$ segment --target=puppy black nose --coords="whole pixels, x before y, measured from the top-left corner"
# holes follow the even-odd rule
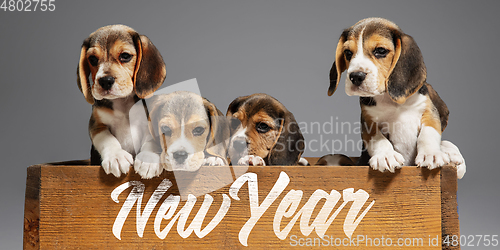
[[[362,72],[358,71],[360,72],[354,72],[349,75],[349,78],[354,85],[359,86],[360,86],[366,77],[366,73]]]
[[[238,152],[242,152],[247,149],[247,142],[244,140],[237,140],[233,141],[233,148]]]
[[[110,76],[104,76],[106,77],[101,77],[98,81],[100,86],[104,89],[107,90],[111,89],[112,85],[113,85],[115,80],[114,77]]]
[[[186,159],[188,157],[188,153],[185,151],[178,151],[173,153],[173,156],[176,162],[181,163],[183,163]]]

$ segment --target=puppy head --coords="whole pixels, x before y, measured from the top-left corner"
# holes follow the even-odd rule
[[[353,26],[343,31],[336,48],[336,57],[330,72],[330,86],[328,90],[328,95],[332,95],[336,90],[342,72],[347,70],[346,84],[345,88],[348,95],[355,95],[368,97],[375,96],[388,92],[389,96],[396,102],[400,104],[405,102],[407,98],[416,92],[423,84],[426,78],[426,70],[420,50],[411,36],[404,34],[397,25],[385,19],[379,18],[369,18],[360,21]]]
[[[242,156],[251,155],[262,157],[267,165],[296,165],[300,157],[304,150],[304,139],[292,113],[287,110],[281,103],[269,95],[263,94],[255,94],[248,96],[240,97],[234,100],[229,106],[226,116],[230,119],[231,137],[228,153],[234,165]]]
[[[222,113],[216,109],[214,105],[195,93],[183,91],[179,91],[165,95],[155,96],[150,115],[151,120],[150,127],[150,132],[160,143],[162,149],[161,160],[167,170],[180,170],[195,171],[199,169],[202,164],[204,159],[209,155],[220,157],[227,164],[226,154],[225,152],[226,148],[222,138],[225,136],[229,138],[229,129],[226,123],[225,129],[219,122],[226,119],[217,118],[216,116],[223,118]]]
[[[89,103],[93,104],[94,100],[113,99],[126,97],[134,93],[140,98],[147,98],[151,96],[155,90],[159,88],[165,79],[166,73],[165,65],[159,52],[147,37],[139,34],[129,27],[122,25],[109,25],[101,28],[92,33],[82,44],[80,58],[77,70],[77,80],[78,86]]]

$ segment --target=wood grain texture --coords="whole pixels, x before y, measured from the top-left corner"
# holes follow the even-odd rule
[[[41,199],[40,198],[41,170],[41,166],[30,166],[27,171],[27,176],[25,196],[25,202],[23,246],[24,250],[39,249],[39,229],[40,207],[39,207]]]
[[[460,249],[460,244],[457,244],[457,246],[453,246],[449,244],[444,244],[446,236],[451,237],[455,235],[458,239],[460,238],[459,221],[458,211],[457,194],[458,187],[457,184],[457,177],[456,169],[453,167],[447,166],[442,168],[441,173],[441,194],[442,216],[442,241],[443,243],[442,248],[451,250]]]
[[[238,192],[240,200],[230,199],[230,208],[220,223],[202,239],[193,233],[185,239],[178,234],[178,220],[164,239],[160,239],[153,228],[159,207],[169,195],[181,195],[184,199],[183,190],[187,189],[195,193],[202,193],[214,187],[222,187],[209,193],[214,199],[200,228],[204,229],[222,205],[223,195],[228,195],[233,176],[227,179],[227,167],[210,167],[198,174],[175,175],[171,172],[165,172],[159,177],[143,181],[135,172],[119,178],[105,174],[100,166],[72,166],[63,164],[33,166],[28,168],[25,217],[24,249],[137,249],[232,248],[236,249],[245,248],[238,239],[239,232],[251,216],[249,202],[249,190],[246,182]],[[406,249],[411,247],[397,245],[398,239],[409,239],[422,244],[412,248],[421,249],[441,249],[441,241],[437,247],[429,246],[430,240],[437,238],[441,239],[442,235],[458,233],[458,214],[456,217],[456,171],[451,166],[431,171],[415,167],[404,167],[393,174],[374,171],[368,167],[300,166],[274,167],[250,167],[247,172],[256,173],[258,180],[258,205],[262,203],[283,171],[291,180],[284,190],[263,214],[248,235],[248,247],[260,249],[299,247],[298,239],[303,239],[305,248],[317,248],[326,241],[319,238],[314,230],[307,236],[302,235],[300,219],[295,223],[287,237],[282,241],[275,235],[273,224],[276,211],[286,194],[292,190],[302,190],[303,194],[297,210],[301,209],[315,191],[321,189],[329,193],[334,189],[341,194],[344,189],[352,188],[356,191],[362,189],[369,194],[368,201],[362,206],[360,214],[371,202],[376,201],[354,231],[352,238],[364,237],[372,239],[372,248],[385,249],[380,245],[376,247],[377,239],[392,239],[391,249]],[[118,196],[118,204],[111,199],[111,192],[121,184],[131,181],[139,181],[144,184],[144,193],[140,210],[141,215],[156,188],[166,178],[174,184],[161,197],[146,223],[143,236],[139,238],[136,220],[137,206],[135,202],[122,227],[120,241],[113,233],[113,225],[121,208],[133,188],[128,188]],[[330,242],[325,247],[370,249],[368,242],[358,242],[357,246],[335,246],[335,239],[348,239],[342,225],[353,202],[348,202],[325,232]],[[204,200],[204,195],[199,195],[183,229],[190,225]],[[308,224],[312,223],[325,203],[324,198],[316,204]],[[39,230],[33,235],[35,226],[28,226],[39,216]],[[283,217],[279,230],[284,229],[291,219]],[[233,167],[233,173],[245,173],[246,167]],[[343,202],[342,198],[333,206],[333,211],[337,210]],[[160,229],[164,229],[171,220],[162,220]],[[185,205],[186,201],[182,199],[174,214]],[[305,245],[308,239],[317,245],[313,246]],[[40,207],[33,209],[33,203]]]

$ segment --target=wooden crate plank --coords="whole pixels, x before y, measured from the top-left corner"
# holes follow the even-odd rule
[[[40,166],[30,166],[27,171],[27,175],[25,197],[24,223],[23,242],[23,249],[28,250],[35,249],[39,249],[39,229],[40,207],[39,208],[40,200],[41,168]]]
[[[457,239],[460,239],[459,222],[458,210],[457,195],[458,186],[457,183],[457,176],[456,169],[450,166],[446,166],[441,169],[441,194],[442,216],[442,248],[451,250],[460,249],[460,244],[453,245],[449,243],[445,245],[445,242],[451,242],[453,237],[457,237]]]
[[[176,175],[171,172],[164,172],[160,177],[144,181],[134,173],[118,178],[105,174],[99,166],[67,166],[63,164],[30,167],[28,171],[28,186],[39,187],[39,248],[32,249],[152,249],[197,247],[202,248],[244,248],[245,244],[253,248],[285,248],[294,246],[313,247],[324,246],[348,248],[381,248],[383,243],[392,243],[391,249],[406,249],[410,246],[396,246],[400,243],[418,244],[415,248],[438,249],[442,246],[433,246],[441,237],[441,231],[455,233],[458,228],[457,218],[451,217],[442,219],[441,215],[456,198],[456,171],[452,168],[430,170],[413,167],[405,167],[393,174],[374,171],[367,167],[325,167],[321,166],[251,167],[247,171],[257,178],[258,193],[249,192],[248,183],[243,184],[237,194],[238,200],[231,196],[230,187],[233,179],[227,180],[227,167],[212,167],[192,180],[194,175]],[[213,201],[201,226],[201,233],[218,212],[225,197],[230,203],[229,209],[212,231],[200,238],[193,232],[184,232],[194,219],[206,197],[199,196],[191,211],[186,217],[186,225],[178,227],[179,217],[164,239],[160,232],[173,220],[161,218],[157,211],[168,196],[172,200],[183,193],[181,189],[189,188],[196,193],[196,186],[221,186],[221,188],[209,194]],[[326,202],[324,198],[314,204],[311,197],[315,193],[338,194],[339,201],[326,207],[332,211],[326,218],[336,211],[340,211],[324,234],[328,236],[320,239],[317,232],[308,228],[315,220]],[[244,226],[258,209],[250,207],[249,197],[257,197],[260,206],[275,186],[278,179],[289,181],[250,230],[243,230]],[[344,203],[344,189],[346,195],[366,192],[367,199],[360,208],[357,216],[351,217],[353,222],[366,209],[366,214],[352,233],[351,239],[356,241],[349,241],[349,227],[343,228],[349,210],[354,205],[352,201]],[[143,227],[137,219],[137,203],[134,203],[120,230],[113,231],[113,226],[125,201],[133,189],[136,195],[141,193],[140,187],[144,187],[139,214],[145,217]],[[289,233],[281,241],[277,236],[306,204],[312,205],[310,219],[300,223],[304,215],[298,216]],[[296,211],[289,211],[283,200],[293,194],[297,195],[299,189],[302,193],[302,199],[295,198],[290,200],[298,203]],[[151,213],[148,218],[144,211],[155,189],[158,203],[150,209]],[[134,183],[117,196],[118,203],[112,200],[111,193],[125,183]],[[156,188],[161,184],[170,181],[173,185],[161,195]],[[187,201],[181,200],[173,215],[177,215]],[[234,173],[245,172],[245,167],[233,167]],[[26,200],[37,200],[30,190]],[[291,217],[275,216],[287,211]],[[453,197],[453,181],[449,178],[454,174],[455,192]],[[155,233],[155,218],[158,217],[158,228]],[[442,183],[444,179],[451,185],[451,189]],[[34,175],[38,169],[38,185]],[[282,202],[282,212],[276,212]],[[249,232],[243,237],[239,237],[241,232]],[[277,223],[275,217],[281,218],[281,224]],[[27,235],[25,231],[25,250]],[[351,246],[341,246],[346,243]]]

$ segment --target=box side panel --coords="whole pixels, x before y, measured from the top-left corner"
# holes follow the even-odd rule
[[[41,167],[37,165],[28,167],[27,172],[25,199],[24,221],[23,244],[23,249],[28,250],[39,249],[39,238],[40,206],[41,174]]]
[[[440,249],[442,245],[433,245],[441,236],[441,194],[440,169],[429,171],[423,168],[405,167],[393,174],[374,171],[367,167],[302,167],[296,166],[250,167],[245,175],[239,179],[241,186],[223,179],[223,167],[209,167],[204,173],[180,175],[165,171],[159,178],[144,180],[134,173],[118,178],[105,174],[99,166],[44,166],[42,173],[43,194],[40,207],[41,217],[40,235],[43,239],[40,249],[106,249],[223,248],[244,248],[245,244],[253,248],[321,247],[346,248],[379,248],[390,244],[392,249]],[[217,190],[205,194],[199,193],[200,188],[218,186]],[[191,197],[191,203],[187,202],[185,192],[186,188],[198,195]],[[221,220],[211,229],[206,227],[217,217]],[[168,204],[176,204],[171,213],[166,209]],[[215,216],[225,207],[229,209],[221,216]],[[167,189],[159,189],[161,184],[170,183]],[[245,172],[238,167],[233,167],[235,173]],[[200,212],[204,205],[206,214]]]
[[[459,220],[458,212],[457,193],[458,188],[457,181],[457,175],[456,168],[451,166],[444,166],[441,171],[441,195],[442,217],[442,244],[443,249],[448,249],[453,250],[460,249],[460,245],[457,240],[457,244],[453,245],[453,238],[460,239]]]

